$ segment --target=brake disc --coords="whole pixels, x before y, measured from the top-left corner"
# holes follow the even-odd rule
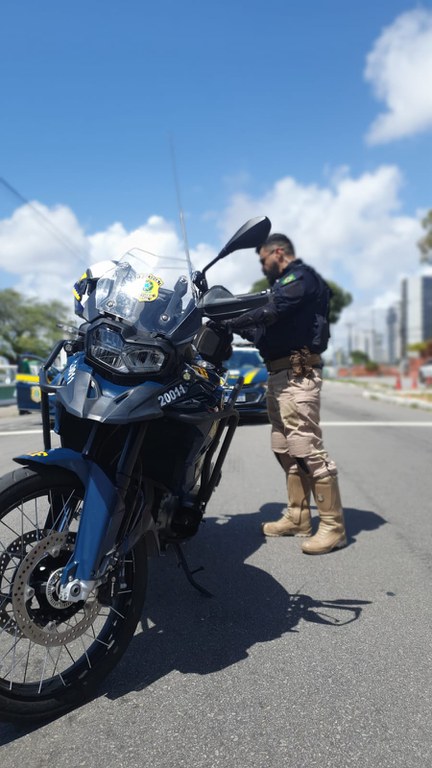
[[[50,607],[51,620],[46,621],[35,602],[39,596],[30,582],[36,568],[43,564],[43,560],[48,557],[56,559],[63,553],[74,551],[74,534],[53,532],[35,545],[23,560],[19,567],[14,580],[12,592],[12,603],[16,622],[21,633],[32,641],[43,646],[59,646],[64,645],[80,637],[93,622],[99,612],[101,605],[93,593],[85,603],[73,603],[74,609],[70,614],[71,603],[61,601],[58,592],[62,568],[53,568],[47,579],[43,594]]]
[[[9,544],[7,548],[0,553],[0,576],[1,592],[0,615],[0,628],[17,637],[21,637],[22,633],[18,628],[11,611],[13,574],[8,572],[16,571],[18,567],[17,561],[21,561],[24,559],[26,550],[28,546],[33,544],[43,538],[43,532],[37,528],[23,534]]]

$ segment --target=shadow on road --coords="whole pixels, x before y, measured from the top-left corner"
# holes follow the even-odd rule
[[[260,523],[280,516],[282,504],[266,504],[257,512],[230,517],[207,518],[198,535],[183,547],[192,570],[203,564],[206,568],[195,577],[215,596],[207,599],[189,585],[172,551],[162,558],[150,560],[150,574],[148,594],[140,631],[135,635],[125,655],[98,693],[115,700],[134,690],[142,690],[175,670],[185,674],[192,673],[204,675],[219,671],[247,658],[249,649],[257,643],[268,642],[297,631],[300,620],[338,629],[357,620],[368,601],[352,599],[318,600],[302,592],[289,593],[271,574],[245,561],[265,542],[260,532]],[[372,513],[358,510],[347,510],[351,540],[360,530],[373,530],[385,521]],[[4,723],[0,725],[0,745],[15,740],[34,730],[39,726],[20,727]]]
[[[344,510],[346,530],[347,532],[348,544],[353,543],[360,532],[367,532],[375,530],[388,522],[385,519],[379,515],[373,512],[354,508],[345,508]]]
[[[124,659],[111,676],[105,691],[109,698],[119,698],[129,691],[145,688],[174,670],[202,675],[214,673],[247,658],[249,649],[257,643],[269,642],[291,632],[297,632],[300,620],[333,627],[340,627],[359,619],[363,606],[369,602],[354,599],[320,600],[299,592],[291,594],[268,573],[244,561],[265,541],[259,530],[260,523],[281,513],[281,505],[267,504],[258,513],[244,514],[230,518],[208,518],[198,536],[183,548],[193,570],[203,563],[206,569],[195,577],[215,595],[212,599],[205,598],[188,585],[172,554],[151,563],[149,592],[142,624],[142,633],[135,636]]]

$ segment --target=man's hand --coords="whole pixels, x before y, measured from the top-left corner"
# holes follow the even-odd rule
[[[232,337],[232,333],[230,325],[230,321],[220,320],[222,321],[216,321],[210,320],[206,323],[206,327],[220,334],[221,333],[227,334],[228,336]]]
[[[236,317],[224,322],[228,324],[233,333],[241,333],[241,331],[252,331],[262,326],[266,327],[273,324],[277,319],[277,312],[274,303],[272,301],[266,305],[253,310],[247,311]]]

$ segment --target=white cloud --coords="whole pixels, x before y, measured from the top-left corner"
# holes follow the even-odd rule
[[[129,233],[120,222],[114,223],[105,230],[87,236],[71,210],[63,205],[51,209],[37,202],[17,208],[11,217],[0,221],[0,268],[10,275],[6,283],[23,294],[36,297],[41,300],[59,299],[72,307],[72,286],[88,265],[95,262],[119,257],[132,247],[139,247],[155,253],[178,257],[183,256],[182,245],[173,227],[161,217],[151,216],[143,226]]]
[[[135,230],[127,232],[121,223],[115,223],[106,230],[89,236],[90,254],[91,262],[102,260],[119,258],[129,250],[133,248],[139,248],[149,253],[180,258],[184,257],[183,247],[173,226],[162,217],[153,215],[148,219],[146,223]]]
[[[419,255],[415,244],[421,233],[421,225],[417,219],[399,214],[399,195],[403,178],[395,166],[384,166],[353,179],[346,170],[336,172],[326,188],[315,185],[303,186],[290,177],[279,180],[261,199],[241,194],[233,198],[223,218],[223,237],[227,238],[245,220],[256,215],[267,214],[272,222],[272,230],[286,233],[294,242],[298,255],[313,265],[328,279],[333,279],[354,294],[360,301],[371,300],[390,289],[397,290],[401,273],[418,268]],[[257,259],[249,254],[240,260],[233,281],[235,291],[248,289],[251,284],[261,276]]]
[[[371,144],[384,143],[430,129],[432,124],[432,11],[417,9],[400,15],[392,25],[385,29],[374,45],[367,58],[365,77],[371,84],[377,99],[385,103],[387,110],[379,115],[370,127],[366,139]]]
[[[65,206],[57,206],[51,209],[37,202],[16,209],[11,217],[0,221],[0,267],[14,277],[14,286],[18,291],[44,299],[48,297],[69,301],[71,286],[70,277],[74,275],[74,281],[84,269],[88,260],[88,242],[73,212]]]
[[[401,215],[399,197],[403,178],[396,167],[385,166],[355,178],[347,168],[336,169],[324,186],[312,185],[305,186],[289,177],[278,180],[261,198],[237,193],[220,217],[221,247],[247,219],[264,214],[271,218],[273,231],[285,232],[293,239],[299,255],[314,266],[325,276],[353,293],[357,306],[386,301],[399,294],[400,275],[418,271],[419,255],[416,243],[422,233],[419,219]],[[0,268],[9,273],[8,282],[22,292],[45,299],[60,298],[72,307],[71,287],[88,264],[121,256],[129,248],[138,246],[150,252],[183,258],[183,245],[174,225],[159,216],[152,216],[137,230],[130,232],[118,221],[103,231],[86,235],[71,210],[60,205],[52,209],[34,204],[78,249],[75,257],[40,222],[31,207],[24,206],[16,210],[11,218],[0,221]],[[255,280],[262,276],[257,255],[252,250],[230,254],[207,273],[210,284],[223,284],[234,293],[247,292]],[[201,268],[212,260],[218,252],[212,243],[199,243],[190,247],[193,267]]]

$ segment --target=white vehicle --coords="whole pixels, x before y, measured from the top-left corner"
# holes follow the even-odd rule
[[[428,359],[419,367],[418,374],[419,382],[426,384],[432,384],[432,359]]]

